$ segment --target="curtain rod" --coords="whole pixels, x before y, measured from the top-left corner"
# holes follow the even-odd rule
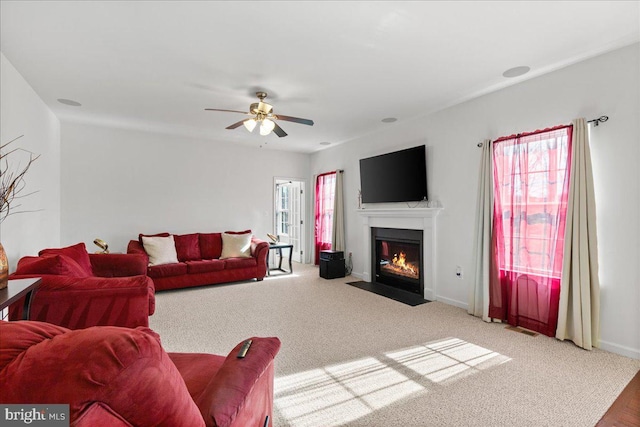
[[[589,120],[587,123],[594,123],[594,126],[598,126],[600,124],[598,123],[603,123],[607,121],[608,121],[609,117],[604,115],[596,119]]]
[[[597,118],[596,119],[588,120],[587,123],[593,123],[595,127],[599,125],[599,123],[603,123],[607,121],[608,121],[609,117],[604,115]],[[479,142],[481,143],[477,143],[477,147],[479,147],[479,148],[483,147],[483,142]]]

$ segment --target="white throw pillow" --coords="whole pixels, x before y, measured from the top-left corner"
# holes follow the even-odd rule
[[[220,258],[221,259],[236,257],[251,257],[251,240],[252,234],[248,233],[244,234],[232,234],[222,233],[222,250]]]
[[[178,263],[177,253],[173,235],[166,237],[152,237],[142,236],[142,241],[144,249],[149,257],[149,266],[154,266],[173,263]]]

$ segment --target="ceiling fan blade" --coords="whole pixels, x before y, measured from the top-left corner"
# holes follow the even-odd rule
[[[294,117],[277,114],[276,115],[277,119],[293,122],[306,125],[313,126],[314,124],[313,120]]]
[[[239,127],[243,124],[245,120],[241,120],[241,121],[235,123],[225,128],[228,129],[235,129]]]
[[[273,122],[275,126],[274,127],[273,132],[279,137],[286,137],[287,135],[287,134],[277,123]]]
[[[231,112],[245,114],[251,114],[245,111],[231,110],[223,109],[205,108],[206,111],[216,111],[227,112]]]

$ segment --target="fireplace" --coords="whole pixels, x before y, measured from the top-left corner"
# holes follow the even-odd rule
[[[371,234],[372,275],[376,283],[382,284],[423,296],[424,292],[423,255],[423,231],[411,229],[379,228],[371,227]]]
[[[436,279],[436,218],[443,208],[415,208],[393,207],[373,208],[359,209],[358,213],[362,219],[362,231],[364,256],[361,277],[364,282],[374,284],[376,280],[375,238],[372,232],[374,228],[413,230],[421,233],[422,247],[422,263],[420,267],[421,280],[424,291],[423,298],[429,301],[437,300]],[[402,292],[403,294],[420,296],[409,292]],[[391,288],[386,285],[380,285],[386,288]]]

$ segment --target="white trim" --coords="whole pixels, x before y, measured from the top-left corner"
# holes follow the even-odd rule
[[[636,349],[629,347],[600,340],[599,347],[600,349],[638,360],[640,360],[640,349]]]
[[[364,253],[364,270],[362,274],[362,279],[367,282],[371,282],[371,227],[423,230],[423,252],[424,288],[424,298],[431,301],[436,300],[436,217],[442,209],[438,208],[388,208],[386,209],[357,209],[358,214],[363,217]]]
[[[445,303],[449,305],[455,306],[462,309],[467,310],[469,306],[468,303],[444,297],[438,295],[436,298],[437,301]]]

